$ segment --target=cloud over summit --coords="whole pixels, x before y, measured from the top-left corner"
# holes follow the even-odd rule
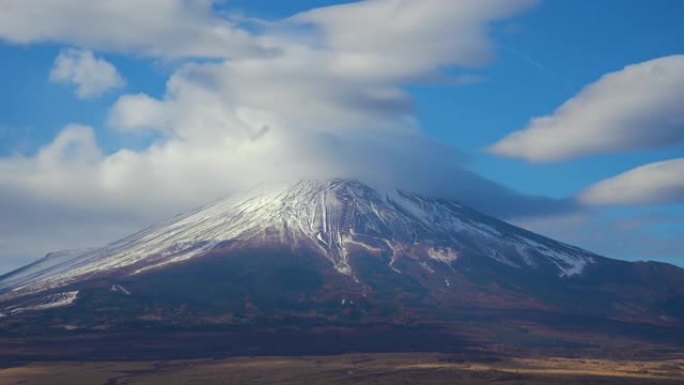
[[[522,217],[554,214],[578,209],[572,200],[527,196],[466,170],[461,153],[426,137],[416,117],[412,98],[402,87],[451,66],[468,69],[484,65],[493,55],[488,29],[492,22],[514,16],[536,3],[528,0],[496,1],[492,0],[424,1],[372,0],[316,9],[271,23],[259,35],[240,27],[239,22],[213,11],[211,0],[156,0],[105,2],[44,1],[42,8],[21,1],[4,0],[9,12],[0,14],[0,38],[16,43],[55,42],[103,52],[122,52],[162,58],[181,58],[160,96],[143,92],[121,95],[109,110],[107,128],[122,136],[152,131],[155,138],[147,148],[120,148],[107,152],[98,146],[97,135],[104,128],[71,124],[35,155],[21,155],[0,159],[0,194],[7,188],[7,196],[21,197],[22,208],[34,201],[43,203],[43,215],[64,216],[69,212],[84,212],[103,218],[111,228],[133,227],[224,196],[257,183],[287,179],[347,177],[455,198],[500,217]],[[70,73],[67,77],[78,89],[88,83]],[[84,87],[84,96],[95,91]],[[72,219],[83,225],[82,217]]]

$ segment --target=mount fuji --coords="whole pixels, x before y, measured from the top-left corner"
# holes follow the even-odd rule
[[[348,351],[452,350],[475,346],[504,346],[586,348],[656,345],[675,349],[684,345],[684,270],[664,263],[617,261],[529,232],[454,202],[392,189],[378,189],[357,181],[337,179],[324,181],[308,180],[291,185],[271,185],[235,195],[97,249],[53,253],[25,267],[0,277],[0,326],[4,338],[28,334],[42,336],[40,341],[83,341],[84,337],[110,341],[107,346],[119,346],[110,339],[123,333],[139,333],[137,350],[125,349],[124,357],[147,349],[199,355],[202,351],[271,354],[326,353]],[[180,345],[159,342],[158,334],[173,335]]]

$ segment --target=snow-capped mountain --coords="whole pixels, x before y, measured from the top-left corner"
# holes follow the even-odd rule
[[[0,298],[9,298],[60,287],[81,279],[114,273],[134,275],[202,256],[212,250],[260,245],[309,246],[328,259],[340,274],[354,275],[354,268],[349,264],[348,250],[350,246],[365,249],[369,252],[389,255],[388,263],[391,268],[399,257],[433,260],[448,264],[465,254],[477,255],[517,269],[544,269],[563,278],[581,274],[586,266],[595,262],[597,255],[531,233],[478,213],[451,201],[430,198],[395,190],[377,190],[359,182],[346,180],[314,181],[308,180],[292,185],[276,185],[263,187],[232,197],[163,223],[101,248],[82,252],[70,251],[51,254],[37,262],[0,279]]]
[[[684,270],[667,264],[646,262],[635,263],[613,260],[524,230],[453,202],[391,189],[380,189],[355,181],[337,179],[326,181],[302,181],[293,185],[270,185],[248,191],[174,218],[102,248],[55,253],[0,278],[0,329],[7,333],[94,333],[94,338],[144,330],[138,337],[146,348],[160,343],[147,333],[181,330],[188,334],[220,329],[236,354],[251,354],[255,349],[273,354],[332,352],[351,350],[443,349],[444,341],[468,339],[481,343],[499,343],[502,333],[524,344],[550,338],[574,344],[589,344],[615,337],[661,342],[680,338],[684,346]],[[336,343],[322,343],[329,337]],[[345,339],[337,336],[344,329]]]

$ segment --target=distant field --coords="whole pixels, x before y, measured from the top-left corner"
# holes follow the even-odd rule
[[[557,358],[537,359],[529,358],[504,360],[492,362],[469,362],[456,355],[434,354],[358,354],[351,355],[316,357],[272,357],[137,362],[77,362],[37,363],[9,368],[0,369],[0,385],[87,385],[91,384],[114,385],[158,385],[181,384],[193,385],[210,384],[230,385],[311,384],[319,385],[348,384],[381,384],[420,385],[455,384],[459,385],[496,384],[523,385],[529,384],[550,385],[562,384],[603,385],[627,385],[684,384],[684,359],[653,361],[625,361]]]

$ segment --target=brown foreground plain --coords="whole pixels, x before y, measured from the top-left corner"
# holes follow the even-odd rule
[[[441,385],[445,384],[464,385],[492,384],[523,385],[575,385],[629,385],[684,384],[684,357],[648,361],[587,359],[571,358],[524,358],[469,361],[458,355],[421,353],[423,354],[355,354],[335,356],[300,357],[248,357],[221,359],[119,362],[64,362],[34,363],[0,369],[0,385],[7,385],[171,385],[175,384],[192,385],[208,384],[227,385],[284,385],[307,384],[317,385],[356,384]]]

